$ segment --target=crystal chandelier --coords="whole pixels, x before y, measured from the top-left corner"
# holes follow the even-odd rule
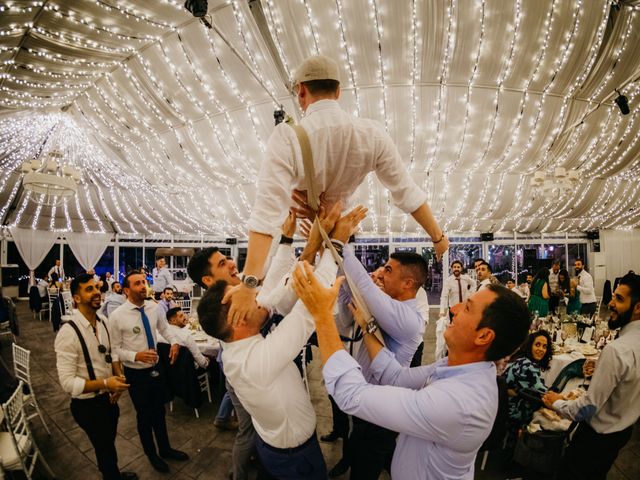
[[[33,202],[39,205],[50,206],[57,206],[74,196],[77,190],[77,186],[81,178],[80,172],[73,167],[59,164],[63,154],[59,151],[49,151],[49,160],[42,162],[38,160],[27,161],[22,164],[21,171],[24,175],[23,180],[23,188],[32,193],[29,197]]]

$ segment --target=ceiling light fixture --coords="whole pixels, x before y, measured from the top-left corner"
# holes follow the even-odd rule
[[[81,178],[80,172],[73,167],[66,165],[65,166],[59,165],[63,155],[58,151],[50,151],[48,160],[42,163],[38,160],[27,161],[22,164],[21,170],[24,174],[23,181],[23,188],[28,192],[32,193],[29,197],[35,204],[46,206],[57,206],[62,204],[66,200],[74,196],[77,191],[77,186]]]

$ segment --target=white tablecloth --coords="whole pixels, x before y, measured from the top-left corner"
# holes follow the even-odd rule
[[[555,354],[550,363],[550,368],[542,372],[542,377],[548,389],[551,386],[560,373],[566,366],[574,361],[585,357],[582,353],[575,351],[571,353]]]

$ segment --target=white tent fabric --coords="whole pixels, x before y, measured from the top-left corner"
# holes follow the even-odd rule
[[[606,277],[612,280],[625,274],[630,270],[640,274],[640,230],[605,230],[600,232],[601,247],[605,254]]]
[[[45,231],[38,231],[31,229],[27,229],[15,227],[10,227],[9,230],[17,248],[23,260],[30,271],[34,271],[41,263],[56,241],[59,235],[57,232]]]
[[[116,232],[129,235],[192,234],[244,236],[255,189],[255,177],[273,127],[273,110],[281,105],[296,118],[301,114],[287,88],[293,69],[306,56],[320,52],[338,60],[341,72],[342,106],[349,112],[379,121],[389,132],[414,179],[427,191],[432,209],[448,232],[506,231],[527,232],[580,231],[597,228],[637,228],[640,224],[640,132],[640,9],[635,0],[595,1],[566,0],[461,2],[452,0],[345,0],[208,1],[212,30],[193,18],[177,0],[122,2],[39,2],[39,7],[13,5],[0,15],[0,62],[6,65],[0,85],[0,218],[3,224],[66,231]],[[63,161],[82,170],[84,179],[74,200],[57,207],[37,206],[20,187],[20,163],[57,149],[65,153]],[[356,193],[353,200],[370,208],[362,231],[374,234],[419,235],[416,224],[391,205],[387,192],[371,177]],[[557,167],[577,171],[580,179],[574,189],[535,190],[530,182],[537,171],[553,176]],[[615,103],[616,89],[627,97],[631,113],[623,116]]]
[[[100,259],[108,246],[113,235],[107,234],[68,232],[65,236],[74,255],[78,262],[85,270],[89,270],[93,269]]]

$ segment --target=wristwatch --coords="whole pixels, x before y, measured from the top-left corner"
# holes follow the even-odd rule
[[[376,320],[372,318],[366,325],[366,332],[369,334],[375,334],[375,333],[378,329],[378,325]]]
[[[241,278],[242,282],[245,286],[249,288],[254,289],[262,285],[262,280],[253,275],[243,275]]]

